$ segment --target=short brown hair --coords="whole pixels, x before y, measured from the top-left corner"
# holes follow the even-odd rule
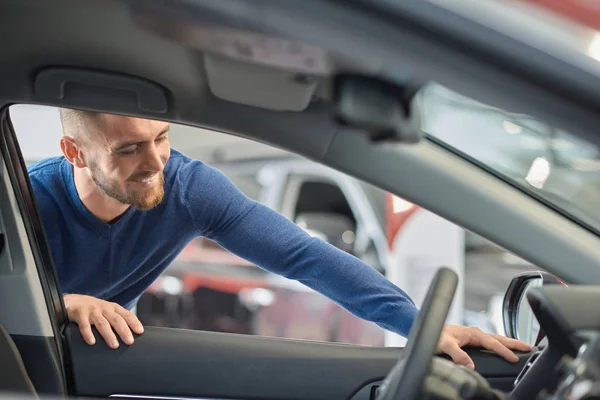
[[[90,139],[89,132],[90,134],[90,123],[98,123],[99,119],[100,113],[90,111],[62,108],[61,108],[59,110],[60,118],[63,130],[63,135],[67,136],[71,136],[78,140],[80,140],[84,143],[88,143]]]

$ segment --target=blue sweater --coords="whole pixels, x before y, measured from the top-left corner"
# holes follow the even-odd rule
[[[105,223],[89,212],[79,198],[74,183],[72,165],[63,157],[50,158],[29,167],[30,177],[63,293],[85,294],[117,303],[131,310],[142,294],[192,239],[201,236],[213,240],[231,252],[267,270],[298,281],[325,295],[359,317],[372,321],[384,328],[406,336],[417,313],[415,305],[407,295],[378,272],[355,257],[317,238],[312,237],[292,222],[269,208],[246,197],[221,171],[173,150],[164,170],[165,182],[165,197],[160,205],[150,211],[140,211],[131,207],[115,223]]]

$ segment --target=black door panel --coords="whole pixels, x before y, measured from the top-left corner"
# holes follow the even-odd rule
[[[64,330],[72,358],[73,383],[77,395],[106,397],[114,394],[242,399],[254,398],[271,399],[349,399],[363,387],[384,378],[402,353],[400,348],[379,348],[218,333],[153,327],[147,327],[132,347],[122,344],[118,350],[109,349],[96,332],[97,344],[91,347],[83,341],[76,325],[71,324]],[[469,350],[480,370],[496,378],[508,376],[514,381],[521,367],[504,362],[494,355],[476,350]],[[524,354],[521,364],[528,358]]]
[[[53,395],[57,396],[64,395],[65,389],[62,385],[63,379],[60,355],[56,351],[55,340],[53,337],[49,337],[22,335],[10,335],[17,348],[22,359],[28,374],[37,392],[46,395]]]

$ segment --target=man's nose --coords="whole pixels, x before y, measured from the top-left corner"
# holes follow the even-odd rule
[[[163,160],[161,156],[160,150],[154,142],[147,147],[147,152],[144,165],[144,168],[149,171],[154,171],[159,172],[163,170],[164,166]]]

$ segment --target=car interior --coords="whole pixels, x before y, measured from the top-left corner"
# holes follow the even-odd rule
[[[31,396],[148,399],[278,399],[479,398],[480,392],[461,392],[456,379],[478,388],[488,385],[517,399],[533,399],[540,393],[566,393],[581,376],[577,364],[594,361],[598,317],[594,309],[577,314],[578,304],[594,304],[600,292],[593,284],[600,284],[600,239],[597,233],[448,147],[422,134],[419,123],[418,92],[433,81],[481,102],[535,116],[593,143],[600,143],[595,127],[600,126],[600,101],[597,70],[576,54],[561,58],[488,22],[495,9],[468,10],[431,1],[259,1],[61,0],[8,0],[0,3],[0,32],[5,36],[0,64],[0,291],[4,306],[0,308],[0,358],[3,364],[0,391]],[[548,339],[512,364],[481,348],[467,348],[479,376],[447,365],[443,357],[434,357],[436,343],[457,284],[456,276],[444,267],[437,273],[405,348],[382,348],[150,327],[132,344],[112,351],[102,341],[91,347],[84,342],[76,325],[68,321],[45,234],[10,117],[9,105],[21,103],[92,110],[169,121],[224,132],[281,148],[346,173],[413,202],[501,246],[571,283],[568,289],[560,285],[533,290],[527,298]],[[354,224],[346,207],[332,201],[331,207],[347,217],[341,223]],[[308,200],[297,208],[306,214],[314,212]],[[578,335],[581,330],[589,332],[586,347]],[[317,183],[302,190],[324,190]],[[439,372],[437,380],[428,378],[432,369]]]

